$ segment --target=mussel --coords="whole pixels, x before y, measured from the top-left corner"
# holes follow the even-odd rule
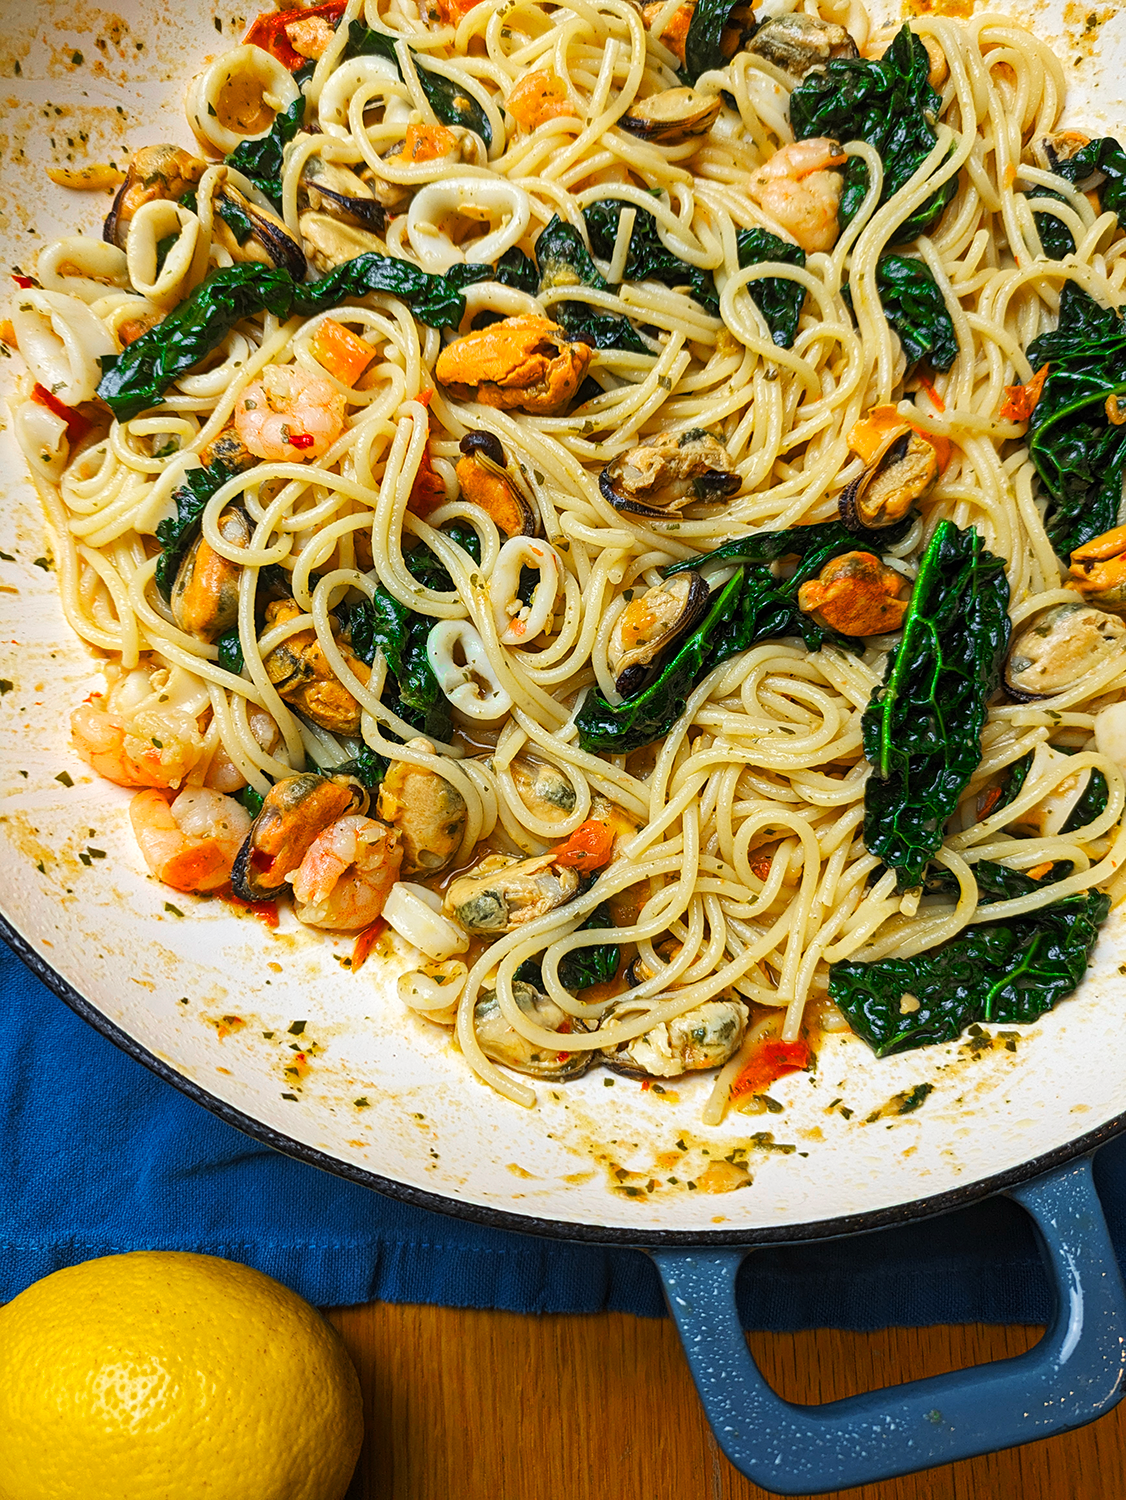
[[[1071,564],[1065,586],[1078,592],[1086,602],[1117,614],[1126,614],[1126,526],[1120,526],[1082,545],[1071,554]]]
[[[316,837],[341,817],[366,811],[367,795],[361,784],[353,778],[304,773],[278,781],[268,793],[235,860],[231,876],[231,888],[240,899],[251,902],[273,899],[286,885]]]
[[[325,212],[309,210],[299,216],[298,224],[308,261],[313,268],[324,273],[367,252],[386,253],[384,243],[370,231],[345,222]]]
[[[401,761],[394,761],[379,786],[376,810],[378,817],[400,832],[403,854],[402,877],[435,873],[450,863],[460,846],[468,818],[467,805],[459,790],[436,771]],[[422,737],[407,742],[405,748],[433,752],[433,745]]]
[[[935,446],[907,424],[890,432],[863,473],[842,491],[839,503],[841,521],[848,529],[861,535],[890,527],[906,517],[916,502],[929,492],[938,477],[939,463]]]
[[[708,1000],[667,1022],[663,1022],[633,1040],[603,1050],[602,1057],[609,1069],[632,1078],[668,1078],[721,1066],[730,1059],[741,1045],[748,1021],[748,1007],[738,999],[717,998]]]
[[[296,633],[280,643],[263,661],[268,677],[281,697],[314,723],[338,735],[357,737],[360,732],[360,706],[335,675],[316,637],[315,630],[311,628]],[[270,603],[266,610],[267,627],[282,624],[304,613],[292,598],[284,598]],[[346,663],[359,680],[366,683],[371,669],[350,655],[342,642]]]
[[[324,161],[320,156],[313,155],[306,163],[302,183],[305,206],[314,212],[324,210],[328,215],[346,223],[360,226],[376,233],[381,233],[385,229],[387,216],[385,207],[374,195],[372,188],[350,169],[341,165]]]
[[[460,440],[459,447],[462,457],[457,461],[456,474],[463,499],[486,511],[506,538],[521,535],[534,536],[538,530],[537,516],[528,497],[511,471],[501,442],[494,434],[484,431],[469,432]]]
[[[1061,604],[1046,610],[1018,631],[1011,644],[1004,672],[1004,684],[1010,697],[1023,702],[1054,696],[1069,689],[1112,651],[1121,651],[1126,643],[1126,624],[1117,616],[1084,604]]]
[[[170,602],[173,618],[179,628],[201,640],[210,643],[237,624],[241,566],[216,553],[201,534],[194,541],[177,571]],[[250,545],[253,529],[248,515],[238,506],[228,506],[219,517],[218,529],[224,540],[236,547],[245,548]]]
[[[798,609],[845,636],[868,637],[899,630],[909,602],[903,595],[909,583],[904,575],[887,566],[874,553],[853,551],[829,560],[816,578],[801,584],[798,593]]]
[[[694,428],[681,433],[663,432],[615,458],[600,474],[600,488],[605,498],[618,509],[653,518],[675,516],[690,503],[723,499],[737,492],[742,481],[726,448],[702,428]]]
[[[608,663],[615,680],[615,688],[625,698],[642,690],[664,652],[698,622],[708,610],[710,588],[700,573],[690,570],[666,580],[630,601],[615,621],[608,644]]]
[[[518,409],[541,415],[557,415],[574,397],[584,377],[592,355],[591,345],[570,339],[564,329],[547,318],[529,313],[506,318],[456,338],[442,349],[433,369],[437,380],[457,400],[475,400],[486,406],[505,410]]]
[[[562,771],[550,763],[519,756],[511,762],[510,770],[520,796],[528,810],[533,816],[547,823],[564,821],[573,812],[577,798],[575,788]]]
[[[1045,171],[1056,173],[1060,164],[1068,161],[1090,143],[1090,136],[1074,129],[1045,134],[1034,139],[1030,147],[1031,154],[1036,165]]]
[[[634,988],[654,977],[657,971],[639,954],[633,958],[624,971],[623,977],[630,988]],[[682,945],[669,934],[653,942],[653,947],[658,956],[667,964],[680,950]]]
[[[527,1040],[504,1019],[495,990],[481,993],[474,1008],[474,1022],[477,1039],[485,1055],[493,1061],[521,1073],[547,1081],[565,1081],[579,1077],[589,1069],[594,1053],[590,1050],[571,1052],[564,1050],[553,1052]],[[513,995],[519,1008],[531,1021],[547,1029],[588,1030],[584,1022],[572,1018],[547,997],[530,985],[518,981],[513,984]],[[560,1040],[565,1041],[565,1031]]]
[[[214,196],[213,237],[236,262],[255,262],[287,270],[296,282],[303,280],[307,269],[306,256],[301,244],[278,215],[248,198],[231,183],[225,182]]]
[[[198,183],[208,165],[206,161],[172,144],[160,144],[140,148],[133,153],[126,177],[116,195],[103,227],[103,240],[125,250],[130,224],[138,209],[148,202],[160,200],[179,200]]]
[[[471,933],[494,934],[510,931],[566,903],[578,893],[581,879],[574,868],[555,866],[552,853],[527,859],[501,854],[489,855],[471,871],[453,881],[445,895],[443,910]]]
[[[675,87],[634,101],[628,112],[618,121],[622,128],[643,140],[663,144],[670,144],[706,134],[717,119],[722,107],[722,95],[706,93],[693,87]]]
[[[802,79],[811,70],[834,58],[855,58],[859,55],[857,46],[849,32],[839,25],[798,11],[763,22],[745,47],[746,51],[764,58],[796,79]]]

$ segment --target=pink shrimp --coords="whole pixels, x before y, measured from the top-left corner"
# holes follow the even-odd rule
[[[843,165],[846,159],[837,143],[827,138],[812,138],[784,146],[746,180],[748,192],[788,236],[807,252],[830,251],[838,236],[838,211],[843,179],[840,173],[830,169]]]
[[[173,799],[167,792],[151,789],[140,792],[130,803],[130,817],[140,850],[151,873],[162,883],[182,892],[210,892],[227,884],[235,858],[250,829],[251,819],[243,807],[234,799],[204,788],[192,787],[181,792]]]
[[[335,930],[356,930],[370,925],[379,917],[390,890],[398,878],[402,857],[399,832],[374,819],[352,814],[339,819],[316,838],[290,878],[297,903],[296,914],[299,920],[313,926]]]
[[[344,425],[345,397],[332,384],[295,366],[268,365],[262,370],[259,380],[248,384],[239,397],[232,416],[235,431],[248,450],[261,459],[277,462],[295,462],[322,457],[341,434]]]

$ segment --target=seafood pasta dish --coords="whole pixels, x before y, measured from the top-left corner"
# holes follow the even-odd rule
[[[772,1081],[812,1065],[819,1035],[851,1028],[879,1055],[1034,1021],[1077,988],[1109,907],[1126,893],[1126,526],[1120,525],[1126,457],[1126,154],[1115,139],[1061,124],[1065,73],[1051,47],[1008,17],[922,18],[878,31],[854,3],[731,5],[728,0],[331,0],[259,15],[241,44],[195,66],[182,122],[154,119],[126,163],[52,171],[59,184],[114,193],[101,238],[78,233],[41,246],[14,274],[3,339],[22,361],[11,421],[45,509],[65,616],[104,670],[104,689],[71,706],[72,750],[101,777],[128,789],[138,859],[162,887],[300,922],[399,956],[403,1031],[446,1026],[469,1072],[520,1105],[597,1065],[651,1085],[710,1070],[703,1119],[773,1108]]]

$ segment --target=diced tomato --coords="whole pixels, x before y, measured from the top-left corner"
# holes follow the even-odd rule
[[[1003,791],[1000,786],[994,786],[980,796],[978,803],[978,820],[983,821],[988,819],[996,808],[1002,797]]]
[[[362,931],[355,940],[352,955],[352,973],[358,971],[362,966],[376,943],[389,926],[385,918],[379,917],[372,925]]]
[[[1029,420],[1039,400],[1049,368],[1048,364],[1044,364],[1027,384],[1005,387],[1006,399],[998,414],[1000,420],[1022,423]]]
[[[445,503],[447,497],[444,483],[432,464],[428,442],[425,448],[416,473],[407,505],[408,511],[424,520],[439,506]]]
[[[759,1095],[773,1082],[790,1073],[808,1068],[812,1058],[812,1051],[804,1039],[788,1042],[769,1036],[758,1043],[750,1059],[741,1071],[732,1086],[730,1096],[733,1101],[743,1097]]]
[[[441,18],[449,24],[458,25],[474,6],[479,3],[479,0],[437,0],[437,8]]]
[[[320,16],[330,21],[337,22],[345,11],[345,0],[328,0],[324,4],[306,9],[268,12],[259,14],[242,40],[244,45],[255,45],[268,52],[290,71],[295,72],[306,65],[309,60],[294,50],[286,34],[285,27],[299,20]]]
[[[553,861],[559,865],[585,871],[598,869],[608,863],[612,856],[614,841],[614,831],[608,824],[600,820],[590,820],[576,829],[566,841],[552,852]]]
[[[79,442],[91,428],[91,422],[75,408],[67,406],[40,384],[36,383],[33,389],[31,400],[52,412],[66,422],[68,439],[72,442]]]

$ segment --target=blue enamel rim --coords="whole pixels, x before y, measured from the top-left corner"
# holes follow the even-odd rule
[[[524,1234],[568,1241],[647,1248],[686,1248],[698,1246],[751,1246],[831,1239],[917,1221],[964,1207],[1034,1178],[1095,1149],[1126,1130],[1126,1112],[1066,1144],[1010,1170],[945,1193],[870,1212],[793,1226],[709,1231],[638,1230],[528,1216],[471,1203],[418,1188],[351,1165],[296,1140],[250,1117],[183,1076],[112,1022],[50,966],[1,912],[0,937],[38,979],[90,1026],[132,1058],[229,1125],[288,1156],[411,1205],[475,1223]]]

